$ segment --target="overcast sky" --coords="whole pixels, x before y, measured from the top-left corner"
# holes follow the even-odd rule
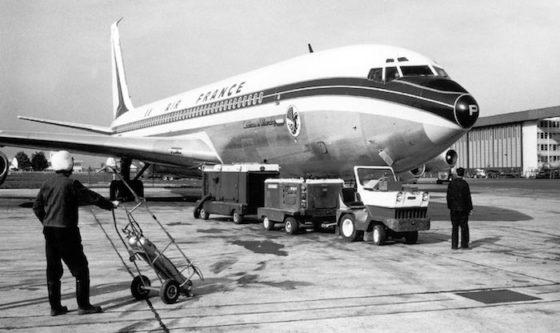
[[[110,45],[110,24],[123,16],[120,26],[121,42],[130,95],[136,106],[305,53],[309,41],[316,51],[341,46],[366,43],[395,45],[419,52],[437,61],[457,81],[470,91],[480,104],[482,117],[491,115],[559,105],[560,49],[560,1],[516,0],[471,1],[425,0],[382,1],[378,0],[283,0],[189,1],[121,0],[117,1],[71,0],[0,0],[0,129],[44,131],[61,131],[55,127],[17,120],[16,115],[23,115],[108,126],[112,116]]]

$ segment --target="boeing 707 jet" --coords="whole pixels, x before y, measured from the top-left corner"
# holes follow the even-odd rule
[[[0,145],[53,150],[64,149],[72,152],[115,157],[121,160],[121,173],[128,179],[131,161],[185,168],[195,168],[201,164],[244,163],[251,162],[280,164],[282,175],[303,177],[308,175],[351,178],[353,165],[389,165],[403,177],[421,175],[426,168],[448,168],[456,163],[456,153],[448,148],[473,126],[479,115],[478,103],[461,85],[451,79],[442,67],[425,56],[402,48],[380,45],[357,45],[310,53],[198,88],[142,106],[135,106],[130,99],[123,65],[118,27],[119,20],[111,26],[113,77],[113,122],[107,127],[19,116],[22,119],[87,131],[86,134],[20,132],[0,130]],[[0,183],[5,179],[9,164],[5,155],[0,153]]]

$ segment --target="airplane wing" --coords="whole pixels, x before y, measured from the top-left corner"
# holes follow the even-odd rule
[[[111,128],[86,124],[82,124],[69,122],[59,121],[54,120],[22,116],[18,116],[18,119],[26,120],[36,122],[49,124],[53,125],[66,127],[88,131],[97,133],[110,135],[115,133]]]
[[[37,133],[10,131],[0,131],[0,146],[12,146],[35,149],[62,150],[92,155],[126,157],[150,163],[183,166],[192,166],[202,163],[222,163],[205,133],[182,138],[148,137],[130,137],[99,135],[64,134],[56,133]]]

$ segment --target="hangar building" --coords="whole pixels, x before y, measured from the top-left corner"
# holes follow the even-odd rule
[[[560,165],[560,106],[516,112],[480,118],[471,130],[452,146],[458,153],[458,165],[470,170],[478,168],[483,169],[490,169],[507,172],[511,172],[526,176],[534,175],[538,169],[545,166],[556,167]]]

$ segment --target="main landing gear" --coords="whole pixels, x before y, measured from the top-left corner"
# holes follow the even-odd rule
[[[121,158],[120,168],[119,172],[121,176],[119,180],[112,180],[110,184],[109,195],[111,201],[116,200],[123,202],[134,201],[136,196],[129,190],[132,189],[138,197],[144,197],[144,189],[143,182],[139,179],[150,166],[151,165],[146,163],[142,169],[137,173],[133,179],[130,179],[130,170],[132,162],[132,159],[128,158]],[[124,182],[128,183],[128,187]]]

